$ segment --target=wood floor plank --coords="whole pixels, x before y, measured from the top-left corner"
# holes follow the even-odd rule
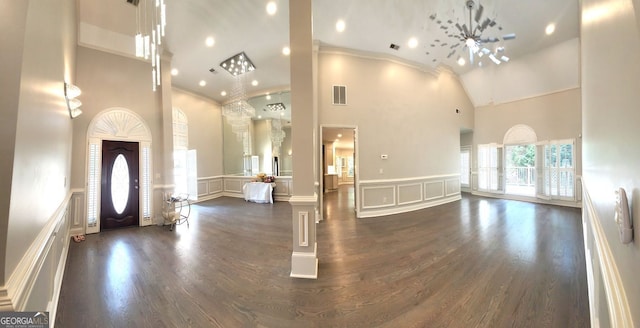
[[[170,232],[167,227],[127,228],[88,236],[84,242],[71,244],[56,317],[56,327],[589,327],[586,274],[580,209],[576,209],[464,195],[461,201],[409,213],[369,219],[354,219],[352,188],[341,186],[338,191],[325,194],[325,220],[318,224],[319,279],[290,279],[291,233],[291,208],[288,203],[256,204],[233,198],[221,198],[194,205],[189,227],[183,225]]]

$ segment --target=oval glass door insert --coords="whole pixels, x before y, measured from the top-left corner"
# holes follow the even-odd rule
[[[130,181],[127,162],[124,156],[120,153],[115,159],[111,174],[111,196],[113,205],[116,212],[120,215],[124,211],[128,202]]]

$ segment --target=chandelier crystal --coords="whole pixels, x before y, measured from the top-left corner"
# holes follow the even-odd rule
[[[232,126],[232,131],[236,134],[238,141],[243,141],[246,135],[249,131],[249,125],[251,124],[251,120],[255,115],[255,110],[247,101],[246,92],[244,86],[244,76],[235,76],[233,85],[229,93],[230,102],[223,106],[222,111],[223,116],[226,117],[228,124]]]
[[[282,128],[283,127],[281,119],[271,119],[271,136],[272,146],[274,150],[274,156],[278,156],[280,148],[284,139],[286,135]]]

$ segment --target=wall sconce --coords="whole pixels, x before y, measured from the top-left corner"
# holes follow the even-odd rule
[[[76,98],[81,94],[80,88],[74,85],[64,82],[64,89],[65,97],[69,113],[71,119],[78,117],[82,112],[80,108],[82,104],[80,100]]]

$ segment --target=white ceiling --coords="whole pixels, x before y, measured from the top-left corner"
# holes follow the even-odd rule
[[[164,48],[173,54],[172,66],[180,71],[173,79],[173,85],[225,104],[229,97],[221,96],[221,90],[229,92],[234,78],[219,66],[222,61],[243,50],[258,69],[247,74],[247,92],[250,96],[287,90],[289,85],[289,58],[282,54],[282,48],[289,44],[288,0],[276,0],[278,7],[277,13],[271,16],[266,13],[267,0],[165,0],[167,7],[167,27]],[[427,68],[435,68],[439,65],[446,65],[460,75],[472,69],[468,63],[462,67],[455,63],[460,50],[448,60],[449,47],[455,40],[446,35],[436,20],[469,23],[464,0],[313,0],[314,38],[324,46],[340,47],[394,56]],[[515,33],[517,39],[495,43],[489,46],[505,46],[505,54],[515,61],[522,56],[579,36],[577,0],[482,0],[484,17],[493,18],[498,23],[481,34],[483,38]],[[80,21],[122,34],[133,36],[136,32],[135,7],[122,0],[80,0]],[[548,23],[555,23],[557,27],[554,35],[546,36],[544,30]],[[346,30],[339,34],[334,27],[338,19],[344,19]],[[418,46],[413,50],[406,44],[412,36],[418,40]],[[205,38],[213,36],[216,42],[213,47],[206,47]],[[400,45],[400,50],[389,49],[391,42]],[[205,87],[198,86],[201,79],[207,82]],[[252,86],[249,81],[258,80],[258,86]],[[209,68],[214,68],[216,72],[210,73]],[[429,19],[434,14],[437,19]]]

